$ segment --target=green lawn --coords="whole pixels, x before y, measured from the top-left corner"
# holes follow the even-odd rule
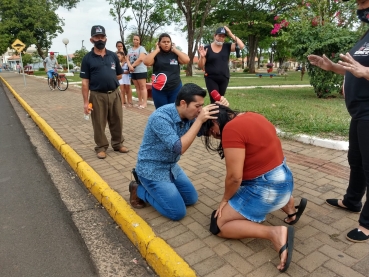
[[[242,111],[254,111],[263,114],[267,118],[277,127],[283,131],[287,132],[319,136],[318,137],[348,140],[348,130],[350,118],[345,106],[344,99],[339,95],[335,95],[337,98],[329,98],[325,99],[317,98],[312,88],[264,88],[228,90],[226,96],[232,108]]]
[[[283,131],[295,134],[304,134],[317,136],[325,138],[348,140],[348,130],[350,118],[345,106],[344,99],[339,95],[335,95],[331,98],[325,99],[317,98],[312,87],[272,88],[264,88],[259,87],[252,89],[228,89],[226,95],[231,105],[231,107],[240,111],[253,111],[261,113],[265,116],[277,127]],[[255,74],[251,74],[232,72],[229,84],[229,87],[257,86],[282,85],[309,85],[309,77],[306,73],[302,82],[300,72],[289,71],[287,77],[279,76],[258,78]],[[181,76],[183,84],[188,83],[195,83],[202,87],[205,87],[204,78],[201,71],[196,71],[194,77]],[[76,82],[81,81],[78,74],[72,77],[68,77],[69,82]],[[45,72],[35,72],[36,75],[42,76],[46,76]],[[210,100],[206,97],[206,104]]]

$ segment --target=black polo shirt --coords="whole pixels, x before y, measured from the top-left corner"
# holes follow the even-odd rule
[[[89,79],[89,90],[96,91],[106,91],[115,90],[119,85],[119,83],[116,76],[124,73],[120,65],[117,55],[113,52],[106,49],[106,53],[103,57],[94,53],[93,48],[92,50],[83,57],[81,68],[80,77],[84,79]]]

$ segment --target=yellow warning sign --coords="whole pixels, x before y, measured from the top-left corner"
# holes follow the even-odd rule
[[[14,49],[18,52],[24,51],[22,50],[24,49],[26,45],[21,41],[18,39],[16,39],[11,46],[12,46],[13,50]]]

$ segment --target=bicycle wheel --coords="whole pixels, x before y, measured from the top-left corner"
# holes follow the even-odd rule
[[[65,75],[61,76],[59,75],[57,79],[57,86],[60,91],[65,91],[68,87],[68,81]]]
[[[50,79],[48,76],[48,85],[50,89],[50,90],[54,90],[55,88],[55,82],[54,77]]]

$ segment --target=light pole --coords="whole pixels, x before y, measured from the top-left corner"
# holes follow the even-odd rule
[[[66,50],[66,54],[67,66],[67,70],[69,74],[69,64],[68,57],[67,44],[69,43],[69,39],[67,38],[63,38],[62,42],[65,44]]]

